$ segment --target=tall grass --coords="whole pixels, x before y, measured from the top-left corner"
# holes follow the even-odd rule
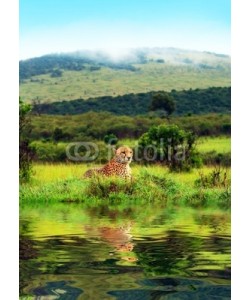
[[[215,151],[218,153],[227,153],[231,152],[231,138],[226,136],[221,136],[217,137],[203,137],[198,139],[197,146],[197,150],[202,153],[206,153],[211,151]]]
[[[133,168],[134,176],[132,181],[127,181],[117,178],[109,178],[97,177],[90,179],[84,179],[82,175],[88,166],[76,165],[37,165],[34,167],[36,174],[33,183],[20,186],[20,204],[26,203],[41,202],[49,203],[58,202],[79,202],[108,201],[137,203],[139,205],[143,205],[143,203],[166,203],[170,206],[210,207],[230,208],[230,190],[228,186],[216,186],[204,187],[195,185],[195,181],[199,178],[199,171],[196,170],[190,173],[171,174],[166,168],[160,166],[148,167],[141,167],[137,166]],[[203,168],[203,174],[209,174],[213,170],[210,168]]]

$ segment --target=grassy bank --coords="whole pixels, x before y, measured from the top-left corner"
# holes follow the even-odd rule
[[[55,165],[34,165],[34,176],[32,182],[21,186],[20,189],[20,204],[38,202],[50,203],[57,202],[86,202],[121,201],[128,201],[140,204],[151,202],[158,202],[166,203],[171,206],[210,207],[230,209],[230,170],[225,171],[227,172],[226,180],[223,181],[225,170],[221,173],[221,179],[216,181],[211,180],[209,184],[204,184],[199,179],[212,177],[213,168],[205,167],[199,170],[195,170],[190,173],[170,173],[166,168],[159,166],[147,167],[133,166],[133,170],[134,178],[132,182],[125,182],[116,178],[105,178],[85,179],[81,176],[90,167],[86,165],[59,164]]]

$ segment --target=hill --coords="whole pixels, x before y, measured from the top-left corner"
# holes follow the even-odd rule
[[[20,61],[19,65],[20,75],[20,96],[26,101],[38,100],[42,102],[52,102],[64,100],[83,99],[93,98],[105,96],[116,96],[134,93],[146,93],[152,91],[165,90],[165,91],[190,89],[215,87],[222,86],[230,86],[230,57],[225,55],[207,52],[190,51],[172,48],[153,48],[151,49],[134,49],[120,56],[113,56],[107,53],[99,52],[89,52],[85,51],[66,54],[62,54],[48,55],[36,58]]]
[[[126,115],[133,116],[141,114],[148,114],[150,103],[155,92],[147,92],[149,93],[129,94],[115,97],[109,96],[105,96],[93,99],[84,100],[80,99],[69,101],[65,101],[41,104],[34,105],[33,111],[40,114],[68,115],[81,114],[90,111],[99,112],[106,111],[118,115]],[[179,91],[173,90],[170,93],[176,102],[176,108],[175,115],[181,115],[190,113],[195,114],[220,113],[230,113],[231,109],[231,88],[225,87],[217,87],[219,88],[200,89]]]

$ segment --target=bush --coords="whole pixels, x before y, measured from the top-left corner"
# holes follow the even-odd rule
[[[35,142],[31,144],[36,147],[37,150],[36,151],[35,160],[43,162],[64,162],[67,160],[66,151],[66,144],[56,144],[49,142]]]
[[[89,180],[88,185],[86,191],[86,195],[89,196],[101,198],[107,198],[111,196],[113,193],[116,197],[118,193],[122,193],[126,195],[131,195],[133,192],[134,185],[133,184],[130,180],[128,181],[114,177],[107,178],[100,176],[96,176],[90,179]]]
[[[34,157],[36,150],[36,148],[31,146],[28,140],[20,140],[19,143],[19,179],[21,183],[25,182],[29,182],[31,178],[32,172],[32,161]]]
[[[181,129],[176,125],[162,125],[151,127],[147,133],[143,134],[139,140],[139,144],[142,148],[141,151],[142,159],[148,161],[159,161],[164,163],[169,166],[171,171],[176,171],[189,170],[193,167],[197,167],[201,166],[201,159],[198,152],[195,150],[195,146],[196,136],[190,132]]]
[[[60,141],[67,141],[71,139],[72,137],[72,135],[67,132],[65,132],[60,128],[56,127],[53,132],[52,137],[55,143],[59,142]]]
[[[195,182],[195,186],[198,187],[206,188],[223,187],[228,188],[230,184],[230,179],[229,181],[228,175],[226,170],[223,170],[219,167],[215,167],[214,170],[207,175],[205,175],[201,172],[199,175],[200,177]]]
[[[36,141],[31,144],[36,150],[36,154],[34,158],[36,161],[47,162],[67,162],[72,160],[67,155],[66,150],[69,143],[60,142],[56,144],[48,141]],[[103,164],[109,161],[113,155],[113,148],[109,145],[107,145],[103,142],[96,142],[97,148],[98,146],[99,152],[97,157],[94,162],[98,164]],[[86,149],[79,147],[78,156],[83,157],[86,151]],[[69,149],[69,153],[74,157],[74,145]],[[81,163],[81,160],[73,162],[77,163]]]
[[[104,136],[104,140],[105,144],[114,145],[116,145],[118,142],[118,138],[113,134],[109,134]]]
[[[220,165],[226,167],[230,167],[231,165],[231,153],[218,153],[215,151],[209,151],[211,152],[202,153],[201,156],[202,160],[205,165]]]
[[[229,123],[225,123],[227,124],[223,124],[222,127],[222,132],[225,134],[231,134],[231,124]]]
[[[31,148],[29,136],[32,128],[30,119],[29,114],[31,110],[31,106],[30,105],[25,103],[21,100],[19,98],[19,178],[21,182],[27,182],[30,180],[32,172],[32,159],[34,155],[35,149],[36,148],[32,147]]]
[[[62,77],[63,72],[59,69],[56,69],[52,71],[51,76],[52,78],[61,77]]]

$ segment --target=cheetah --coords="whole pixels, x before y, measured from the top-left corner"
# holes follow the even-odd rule
[[[131,173],[131,169],[129,165],[131,163],[132,159],[133,153],[132,149],[126,146],[122,146],[115,150],[115,154],[114,158],[110,160],[107,164],[100,168],[91,169],[85,172],[84,176],[85,178],[89,178],[99,174],[106,176],[116,176],[127,179],[131,179],[132,177]]]

